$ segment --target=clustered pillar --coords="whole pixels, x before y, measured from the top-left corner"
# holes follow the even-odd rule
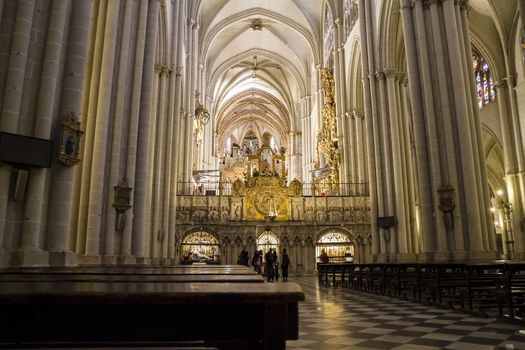
[[[495,258],[494,240],[491,228],[488,193],[481,142],[481,129],[471,81],[471,52],[467,24],[463,19],[466,2],[450,0],[425,2],[421,0],[412,1],[401,0],[401,11],[405,42],[417,165],[418,184],[421,207],[421,260],[475,260]],[[439,73],[429,67],[441,67]]]

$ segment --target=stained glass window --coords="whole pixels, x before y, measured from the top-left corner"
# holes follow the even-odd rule
[[[359,15],[359,6],[357,0],[344,0],[344,29],[345,37],[348,37],[358,19]]]
[[[478,52],[474,51],[472,55],[473,69],[476,82],[477,95],[478,99],[478,105],[480,109],[489,103],[494,101],[496,97],[494,83],[490,69],[489,65],[486,61]]]
[[[324,58],[325,66],[329,67],[333,67],[333,60],[332,56],[334,49],[334,25],[333,16],[328,6],[326,6],[325,11],[325,17],[324,38],[323,42],[324,52]]]
[[[525,73],[525,31],[522,30],[521,35],[521,54],[522,62],[524,66],[524,75]]]

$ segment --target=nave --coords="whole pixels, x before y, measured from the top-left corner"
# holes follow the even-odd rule
[[[337,350],[342,349],[361,350],[384,349],[409,350],[454,349],[464,350],[525,349],[525,336],[519,333],[525,329],[525,325],[500,321],[493,318],[484,318],[445,309],[393,298],[343,289],[319,286],[316,277],[296,277],[289,280],[300,284],[306,296],[306,301],[300,303],[299,310],[300,332],[298,341],[287,341],[287,349],[298,350]]]

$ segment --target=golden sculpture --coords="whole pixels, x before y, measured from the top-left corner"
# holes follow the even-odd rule
[[[315,187],[317,194],[321,194],[325,192],[334,193],[338,193],[340,157],[338,145],[337,120],[335,106],[335,94],[334,81],[331,71],[322,67],[321,72],[322,87],[324,100],[322,112],[323,120],[322,128],[320,134],[320,138],[317,145],[318,151],[318,159],[321,160],[321,157],[324,161],[324,167],[321,169],[319,160],[316,164],[315,169],[322,170],[329,170],[329,173],[317,181],[319,185]]]

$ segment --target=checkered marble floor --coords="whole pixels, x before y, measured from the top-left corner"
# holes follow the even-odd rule
[[[410,350],[450,349],[465,350],[506,350],[525,349],[525,337],[519,330],[525,330],[525,326],[499,321],[493,318],[478,317],[459,312],[392,298],[331,287],[320,287],[314,277],[289,278],[289,280],[301,284],[307,300],[299,305],[300,334],[298,341],[287,341],[287,350],[328,350],[343,349],[360,350],[383,349]]]

